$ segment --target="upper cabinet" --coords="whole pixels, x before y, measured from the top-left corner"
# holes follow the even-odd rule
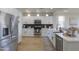
[[[53,24],[54,21],[53,16],[47,16],[49,17],[45,16],[41,16],[37,17],[38,16],[33,16],[27,17],[29,16],[24,16],[22,22],[24,24],[34,24],[34,20],[37,20],[35,19],[39,20],[40,19],[41,20],[41,24]]]

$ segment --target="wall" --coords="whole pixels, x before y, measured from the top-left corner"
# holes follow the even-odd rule
[[[22,26],[21,28],[22,24],[21,22],[22,18],[22,15],[17,9],[13,8],[0,8],[0,11],[11,14],[16,16],[20,16],[19,17],[18,21],[19,19],[18,29],[19,33],[18,34],[18,42],[21,42],[21,38],[22,34],[21,36],[22,32]]]
[[[73,15],[75,16],[70,16],[69,21],[70,22],[69,25],[71,26],[78,27],[79,29],[79,15]]]
[[[57,12],[59,13],[54,13],[54,17],[57,21],[59,19],[56,17],[61,16],[65,16],[65,20],[64,27],[67,28],[71,26],[72,23],[73,25],[74,26],[79,28],[79,13],[72,13],[66,12],[68,13],[61,12]],[[56,26],[57,24],[59,22],[56,22]]]

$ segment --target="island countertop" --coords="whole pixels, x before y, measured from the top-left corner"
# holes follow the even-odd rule
[[[79,34],[75,37],[71,37],[67,36],[62,33],[56,33],[56,35],[57,35],[65,40],[69,42],[79,42]]]

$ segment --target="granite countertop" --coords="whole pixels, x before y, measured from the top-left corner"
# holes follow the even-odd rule
[[[56,35],[60,36],[62,38],[67,41],[72,42],[79,42],[79,34],[75,37],[71,37],[63,35],[63,33],[56,33]]]

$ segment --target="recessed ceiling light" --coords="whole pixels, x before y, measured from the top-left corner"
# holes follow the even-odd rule
[[[39,14],[36,15],[39,16]]]
[[[48,16],[48,14],[45,15]]]
[[[28,16],[31,16],[29,13]]]

